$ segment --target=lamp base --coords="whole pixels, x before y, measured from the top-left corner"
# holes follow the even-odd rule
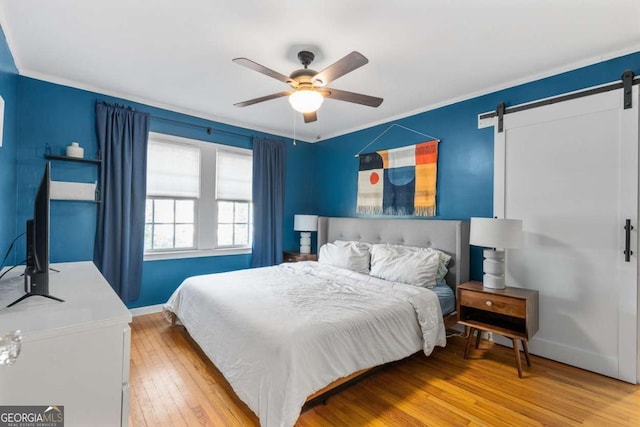
[[[486,274],[486,272],[483,276],[483,287],[490,289],[504,289],[506,288],[504,275],[499,275],[501,276],[490,274]]]
[[[301,232],[300,235],[300,253],[303,254],[310,254],[311,250],[311,233],[309,232]]]
[[[504,250],[485,249],[483,253],[485,258],[483,264],[483,287],[491,289],[506,289],[505,281]]]

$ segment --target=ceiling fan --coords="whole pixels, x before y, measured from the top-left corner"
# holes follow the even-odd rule
[[[289,77],[246,58],[234,58],[233,62],[264,74],[290,85],[292,89],[234,104],[238,107],[243,107],[278,98],[288,96],[290,103],[295,110],[303,113],[305,123],[317,121],[317,111],[325,98],[334,99],[373,107],[377,107],[383,102],[382,98],[375,97],[326,87],[327,84],[368,63],[368,59],[358,52],[354,51],[319,72],[308,68],[316,56],[310,51],[300,51],[297,56],[304,68],[293,71]]]

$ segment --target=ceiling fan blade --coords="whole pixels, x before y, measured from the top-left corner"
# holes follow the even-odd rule
[[[292,80],[287,76],[264,66],[246,58],[234,58],[232,61],[238,64],[248,68],[266,75],[275,79],[289,84]]]
[[[313,77],[314,84],[318,86],[324,86],[331,82],[348,73],[368,63],[368,59],[358,52],[354,51],[352,52],[336,62],[330,65]]]
[[[375,97],[347,91],[339,90],[331,88],[326,88],[320,91],[327,98],[354,103],[360,104],[372,107],[378,107],[383,102],[382,98]]]
[[[292,93],[289,91],[285,91],[277,93],[245,101],[234,104],[234,106],[239,107],[244,107],[252,105],[258,103],[290,95]]]
[[[317,120],[317,114],[316,112],[313,112],[309,113],[303,113],[305,123],[309,123],[313,122]]]

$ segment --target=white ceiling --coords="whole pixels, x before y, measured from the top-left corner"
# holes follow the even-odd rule
[[[316,141],[422,111],[471,96],[640,50],[640,0],[396,0],[281,0],[111,0],[102,2],[82,0],[0,0],[0,19],[20,74],[129,99],[232,124],[290,137],[296,132],[297,139]],[[318,113],[319,121],[304,125],[300,114],[294,114],[285,97],[244,108],[233,107],[234,103],[288,89],[285,84],[231,62],[234,57],[246,57],[286,75],[300,67],[295,54],[304,47],[317,54],[311,68],[319,71],[355,49],[365,55],[371,62],[329,85],[336,88],[385,98],[381,107],[374,108],[327,99]]]

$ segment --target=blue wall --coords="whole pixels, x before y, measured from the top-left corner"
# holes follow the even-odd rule
[[[0,27],[0,93],[5,103],[2,147],[0,147],[0,263],[6,250],[13,239],[17,236],[16,219],[16,163],[17,141],[17,92],[19,76],[11,53],[8,46],[3,32]],[[15,249],[6,261],[6,265],[14,265],[16,261]]]
[[[436,109],[395,121],[401,125],[441,139],[439,146],[437,195],[437,219],[468,219],[473,216],[489,217],[493,215],[493,128],[477,129],[477,115],[496,109],[498,102],[506,102],[506,107],[588,87],[619,80],[624,70],[631,69],[636,75],[640,74],[640,52],[604,62]],[[319,177],[315,182],[314,193],[316,197],[315,211],[320,215],[335,216],[356,216],[356,203],[358,160],[353,157],[391,125],[387,123],[326,141],[318,144],[314,154],[315,167],[314,176]],[[395,127],[364,151],[369,152],[422,142],[427,139],[408,131]],[[479,281],[482,276],[482,254],[480,248],[471,247],[471,277]]]
[[[44,155],[48,145],[52,154],[63,154],[66,145],[75,140],[85,149],[85,157],[94,159],[97,152],[97,139],[95,133],[95,102],[101,100],[128,105],[152,115],[244,134],[248,137],[214,132],[209,136],[204,129],[151,119],[151,131],[248,148],[252,148],[251,136],[255,135],[284,140],[279,137],[200,119],[116,98],[20,76],[18,85],[20,114],[18,119],[19,145],[17,153],[17,186],[19,195],[16,208],[18,229],[32,216],[33,199],[45,164]],[[165,302],[182,280],[189,275],[249,268],[250,255],[234,255],[175,260],[145,261],[140,299],[129,304],[130,308]],[[51,262],[91,260],[93,255],[97,205],[89,202],[53,201],[51,205]],[[311,164],[311,144],[299,143],[295,146],[287,139],[287,162],[285,200],[284,248],[297,247],[297,239],[293,231],[293,214],[313,211],[311,183],[307,178],[307,165]],[[52,179],[62,181],[94,182],[97,178],[97,167],[92,165],[53,161],[52,166]],[[20,255],[25,251],[23,242],[16,250]]]

